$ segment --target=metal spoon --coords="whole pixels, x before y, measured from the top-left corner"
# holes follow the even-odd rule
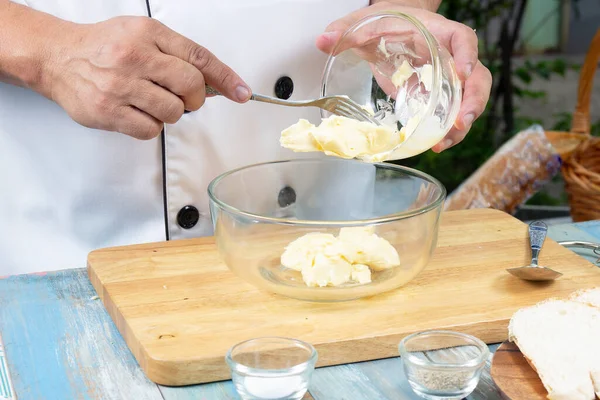
[[[521,279],[533,281],[538,281],[553,280],[563,275],[562,274],[549,268],[538,265],[538,258],[547,234],[548,227],[543,221],[535,221],[529,224],[529,238],[532,256],[531,264],[529,266],[507,269],[508,272]]]

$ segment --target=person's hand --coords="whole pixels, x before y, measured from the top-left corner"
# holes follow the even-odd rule
[[[205,102],[205,82],[233,101],[244,102],[250,98],[251,91],[241,78],[206,49],[173,31],[156,20],[144,17],[117,17],[97,24],[83,25],[71,24],[65,40],[56,43],[60,51],[52,51],[44,80],[46,96],[57,102],[75,121],[87,127],[119,132],[140,139],[151,139],[160,134],[164,123],[176,123],[185,111],[197,111]]]
[[[459,76],[463,80],[464,90],[461,107],[454,126],[442,141],[433,148],[435,152],[440,152],[462,141],[471,127],[472,123],[482,114],[489,99],[492,82],[492,77],[489,71],[478,59],[478,39],[473,29],[454,21],[449,20],[438,14],[414,7],[401,6],[383,2],[354,12],[343,18],[331,23],[317,39],[316,44],[319,49],[329,54],[345,30],[361,19],[373,13],[384,11],[397,11],[417,17],[437,39],[452,54]]]

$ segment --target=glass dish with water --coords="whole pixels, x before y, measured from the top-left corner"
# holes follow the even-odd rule
[[[276,337],[263,337],[242,342],[232,347],[226,355],[226,361],[231,371],[232,380],[238,393],[243,400],[300,400],[307,391],[318,356],[312,345],[295,339]]]

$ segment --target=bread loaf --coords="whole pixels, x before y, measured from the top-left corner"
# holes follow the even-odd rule
[[[445,211],[477,208],[492,208],[504,211],[511,214],[557,174],[560,169],[561,161],[558,154],[540,126],[534,126],[517,134],[508,141],[490,158],[456,189],[448,197],[445,203]]]
[[[517,311],[509,322],[509,340],[516,344],[538,374],[548,393],[548,400],[593,400],[600,396],[600,288],[575,293],[567,300],[551,299]]]

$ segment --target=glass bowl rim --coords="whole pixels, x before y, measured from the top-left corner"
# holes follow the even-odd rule
[[[322,73],[321,82],[321,97],[326,96],[326,92],[327,85],[333,64],[337,56],[336,51],[347,37],[352,34],[357,30],[370,23],[379,19],[390,17],[399,18],[408,22],[413,25],[424,38],[430,53],[433,72],[433,77],[432,88],[424,115],[432,115],[439,96],[439,83],[442,79],[441,62],[438,48],[440,45],[436,38],[434,37],[420,20],[408,14],[402,12],[390,10],[383,10],[365,16],[344,31],[340,37],[329,55]],[[422,118],[415,128],[415,132],[424,120]],[[325,111],[320,109],[321,117],[325,116]]]
[[[256,163],[236,168],[221,174],[212,180],[207,188],[209,198],[221,209],[231,214],[238,216],[242,216],[259,222],[283,225],[300,226],[341,227],[371,225],[393,222],[424,214],[441,206],[445,199],[447,194],[445,186],[437,179],[425,173],[409,167],[388,163],[368,163],[356,160],[311,158],[304,158],[300,159],[291,159]],[[217,185],[226,178],[239,172],[261,166],[292,163],[305,163],[314,162],[336,163],[349,162],[362,163],[375,166],[377,168],[389,169],[409,175],[434,184],[441,190],[436,199],[427,205],[413,210],[395,213],[380,217],[358,220],[331,221],[325,220],[295,220],[279,217],[268,217],[245,211],[240,210],[224,202],[215,195],[214,191]]]
[[[310,366],[314,366],[318,358],[318,352],[311,344],[301,340],[287,337],[275,336],[264,336],[250,339],[240,342],[232,346],[227,352],[225,358],[227,363],[231,369],[238,373],[256,377],[284,377],[300,375],[306,371]],[[233,359],[233,352],[238,349],[254,342],[271,341],[275,340],[288,343],[296,347],[301,347],[310,352],[309,358],[305,361],[288,368],[280,369],[267,369],[251,367],[240,363]]]
[[[460,332],[448,330],[429,330],[427,331],[417,332],[407,336],[399,342],[398,348],[401,358],[417,366],[427,368],[446,368],[450,369],[479,368],[484,364],[488,357],[490,352],[487,344],[475,336]],[[447,363],[431,361],[425,361],[411,354],[406,348],[406,344],[411,340],[419,337],[436,336],[436,335],[451,336],[457,338],[463,339],[466,343],[470,342],[477,347],[480,353],[464,362],[460,363]]]

